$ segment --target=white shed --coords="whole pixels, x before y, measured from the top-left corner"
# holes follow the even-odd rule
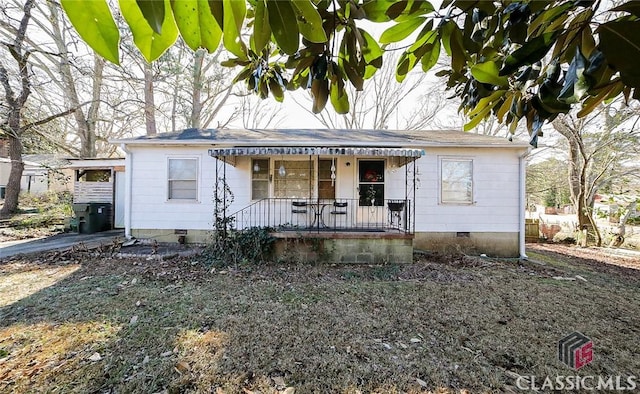
[[[214,190],[224,183],[230,193],[225,196],[224,214],[234,218],[237,229],[259,226],[273,227],[280,234],[289,231],[311,233],[320,238],[335,240],[348,239],[343,246],[342,261],[382,261],[379,255],[357,251],[347,257],[349,248],[362,248],[352,239],[369,239],[391,259],[402,253],[405,262],[412,248],[431,250],[456,250],[500,256],[524,256],[525,166],[527,143],[451,130],[429,130],[419,131],[290,129],[268,130],[205,130],[189,129],[179,133],[111,141],[119,144],[126,153],[125,231],[127,236],[172,241],[185,234],[188,242],[204,242],[213,227],[215,207]]]

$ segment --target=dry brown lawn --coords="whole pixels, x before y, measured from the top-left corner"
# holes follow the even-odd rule
[[[579,330],[594,341],[594,362],[578,371],[582,375],[638,375],[640,343],[640,263],[632,258],[612,257],[600,252],[555,246],[532,246],[529,262],[455,256],[421,256],[414,264],[377,266],[287,265],[245,266],[211,270],[196,257],[159,259],[110,257],[81,252],[28,256],[0,262],[0,392],[196,393],[406,393],[513,392],[517,375],[551,376],[577,374],[556,359],[557,340],[571,332]]]

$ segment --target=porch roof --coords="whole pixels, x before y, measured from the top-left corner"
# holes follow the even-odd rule
[[[204,145],[216,149],[246,147],[292,147],[388,148],[421,149],[432,147],[455,147],[528,149],[527,141],[510,141],[505,138],[471,133],[458,130],[377,130],[355,129],[188,129],[175,133],[168,133],[125,139],[113,140],[109,142],[130,145]]]
[[[284,155],[329,155],[333,156],[348,155],[368,156],[379,157],[394,157],[417,158],[423,155],[424,151],[420,149],[397,148],[361,147],[231,147],[223,148],[209,149],[209,155],[215,157],[238,156],[261,156]]]

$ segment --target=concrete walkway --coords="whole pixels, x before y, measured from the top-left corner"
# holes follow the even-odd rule
[[[0,259],[10,257],[19,254],[23,254],[68,249],[81,242],[89,248],[112,242],[114,238],[119,237],[124,240],[124,230],[112,230],[103,232],[91,234],[65,233],[43,238],[4,242],[0,243]]]

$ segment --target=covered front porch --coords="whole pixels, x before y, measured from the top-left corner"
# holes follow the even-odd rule
[[[209,149],[209,155],[216,158],[216,212],[225,216],[226,221],[238,230],[254,227],[271,227],[275,232],[320,233],[327,234],[350,233],[380,233],[413,234],[415,229],[415,193],[419,181],[415,162],[424,152],[419,149],[368,147],[307,147],[303,146],[271,147],[236,147]],[[229,204],[240,191],[238,185],[234,188],[227,184],[227,165],[246,174],[249,181],[245,205],[228,209]]]

